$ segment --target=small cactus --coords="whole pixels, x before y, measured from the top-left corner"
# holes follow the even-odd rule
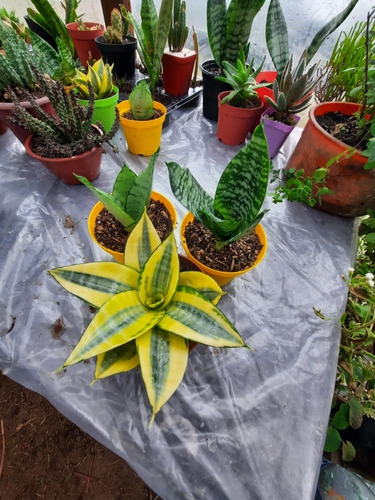
[[[126,35],[128,28],[128,23],[125,22],[121,13],[118,8],[114,8],[111,12],[111,26],[108,26],[106,30],[103,35],[104,41],[110,44],[122,44],[123,36]]]
[[[168,43],[170,51],[175,52],[179,52],[183,49],[187,39],[188,35],[189,29],[186,25],[186,4],[185,0],[174,0],[173,13],[172,23],[169,32]]]

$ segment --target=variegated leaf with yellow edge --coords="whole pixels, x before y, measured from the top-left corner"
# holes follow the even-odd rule
[[[225,294],[215,280],[208,275],[204,273],[196,271],[185,271],[181,272],[178,284],[180,286],[188,286],[193,288],[210,300],[215,305],[219,302],[220,298]]]
[[[124,264],[138,271],[140,271],[154,250],[160,245],[161,241],[156,230],[150,220],[145,211],[138,223],[131,232],[127,241],[126,247],[125,249]]]
[[[93,384],[98,378],[103,378],[123,372],[129,371],[139,365],[139,360],[135,341],[131,341],[125,344],[98,355],[95,370],[95,378]]]

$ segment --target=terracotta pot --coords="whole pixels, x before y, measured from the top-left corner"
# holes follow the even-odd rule
[[[268,87],[262,87],[257,89],[257,93],[264,103],[263,112],[267,110],[270,106],[265,98],[267,96],[272,99],[274,99],[274,95],[272,85],[277,76],[277,71],[261,71],[255,79],[258,83],[262,83],[269,82],[272,84]]]
[[[255,268],[263,259],[267,250],[267,240],[265,232],[261,224],[257,225],[254,231],[258,236],[263,247],[262,248],[255,263],[250,267],[240,271],[234,272],[226,272],[212,269],[203,264],[194,257],[190,252],[186,243],[185,233],[185,229],[189,222],[193,222],[194,216],[192,213],[188,212],[185,216],[181,224],[180,232],[182,244],[188,259],[192,261],[199,269],[212,277],[217,282],[219,286],[224,286],[235,278]]]
[[[109,64],[114,65],[113,70],[113,74],[115,74],[117,78],[125,78],[128,80],[134,76],[135,72],[135,54],[137,47],[137,42],[136,38],[130,36],[126,36],[127,43],[117,44],[105,43],[103,36],[95,37],[95,42],[101,53],[104,61]]]
[[[186,49],[180,52],[165,52],[162,57],[162,66],[163,70],[162,75],[165,92],[172,96],[178,97],[186,95],[188,93],[191,82],[192,73],[197,56],[196,52]]]
[[[79,25],[75,22],[65,25],[73,42],[79,59],[82,65],[87,69],[87,62],[90,57],[90,52],[92,58],[96,60],[101,59],[101,53],[95,42],[95,39],[103,34],[104,30],[103,26],[93,22],[84,22],[88,29],[99,25],[99,29],[87,30],[79,30]]]
[[[0,121],[0,135],[3,135],[8,129],[9,128],[5,125],[6,124]]]
[[[0,102],[0,123],[4,127],[8,127],[20,141],[23,145],[25,143],[26,139],[31,133],[30,131],[19,126],[15,124],[9,119],[13,112],[14,108],[14,104],[10,103]],[[54,114],[54,110],[47,97],[41,97],[43,98],[36,99],[36,103],[42,107],[47,114],[52,115]],[[31,115],[35,116],[35,114],[31,107],[31,102],[25,101],[20,103],[22,107],[23,107],[29,111]]]
[[[42,157],[36,154],[31,150],[30,145],[33,136],[31,135],[26,139],[25,146],[26,152],[33,158],[37,160],[41,163],[53,174],[65,183],[71,185],[76,185],[81,183],[72,173],[83,176],[85,176],[90,182],[97,178],[100,172],[100,168],[102,156],[101,148],[97,147],[92,148],[91,150],[73,157],[65,158],[50,158]]]
[[[218,121],[218,95],[222,92],[229,90],[231,90],[231,86],[224,82],[219,81],[215,79],[215,76],[219,76],[221,74],[215,60],[204,61],[201,66],[203,89],[203,116],[214,121]]]
[[[264,125],[264,131],[267,138],[270,158],[273,159],[277,154],[284,143],[296,125],[291,126],[270,118],[268,117],[275,115],[276,111],[272,108],[268,108],[267,110],[262,113],[261,121]],[[293,114],[293,118],[296,124],[297,124],[301,117]]]
[[[129,150],[132,154],[144,156],[152,156],[160,147],[163,123],[166,116],[166,108],[160,103],[153,100],[154,108],[161,110],[163,115],[155,119],[141,121],[124,118],[122,115],[130,110],[130,104],[128,100],[125,100],[117,105],[120,115],[120,122]]]
[[[120,263],[124,263],[124,252],[118,252],[106,247],[100,243],[97,239],[95,235],[95,227],[96,219],[99,214],[104,207],[102,203],[99,200],[94,206],[89,215],[88,220],[88,227],[89,233],[94,242],[103,250],[113,256],[116,261]],[[175,209],[173,205],[168,198],[161,194],[153,190],[151,196],[153,200],[162,202],[168,211],[171,217],[173,223],[173,227],[175,227],[177,220],[177,214]]]
[[[94,102],[94,112],[92,118],[92,123],[95,124],[99,121],[102,125],[107,134],[111,129],[115,120],[115,110],[118,102],[119,96],[119,89],[113,85],[114,95],[103,99],[96,99]],[[87,107],[89,104],[88,100],[79,98],[78,100],[79,104]]]
[[[218,108],[219,112],[218,119],[217,136],[225,145],[238,145],[245,142],[245,140],[249,133],[252,133],[259,123],[262,110],[264,105],[260,98],[258,107],[246,109],[232,106],[228,103],[220,104],[223,98],[230,93],[230,91],[220,92],[218,99]]]
[[[368,209],[375,209],[375,169],[369,170],[364,169],[368,159],[358,151],[351,157],[342,159],[330,167],[328,180],[326,186],[333,191],[335,195],[323,195],[321,206],[317,203],[315,207],[334,214],[351,217],[365,215]],[[316,117],[331,111],[335,112],[339,111],[346,115],[350,115],[359,110],[359,105],[355,103],[337,102],[326,102],[315,106],[309,110],[309,119],[298,143],[285,168],[304,169],[305,175],[310,177],[317,168],[326,166],[327,162],[348,150],[349,146],[328,133],[318,124]]]

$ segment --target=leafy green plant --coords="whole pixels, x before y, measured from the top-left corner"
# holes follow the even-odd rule
[[[226,245],[251,233],[261,220],[266,211],[260,212],[266,194],[270,165],[267,142],[262,125],[259,125],[255,130],[250,141],[229,163],[222,174],[216,189],[215,197],[213,198],[203,189],[192,175],[188,169],[184,169],[174,162],[167,163],[172,191],[178,200],[206,227],[213,233],[216,239],[216,249],[220,250]]]
[[[142,0],[141,9],[141,25],[137,20],[132,13],[127,11],[123,5],[120,5],[121,11],[124,18],[133,28],[138,40],[138,51],[143,65],[147,71],[151,93],[155,91],[159,79],[161,68],[161,61],[167,41],[172,18],[172,14],[173,0],[162,0],[158,16],[153,0]]]
[[[168,37],[168,44],[170,52],[181,52],[184,47],[189,33],[189,29],[186,25],[186,4],[185,0],[174,0],[173,5],[173,15],[170,29]]]
[[[128,23],[123,21],[123,17],[119,9],[115,8],[111,10],[111,25],[107,27],[103,35],[105,43],[112,44],[121,44],[128,31]]]
[[[248,42],[250,35],[253,21],[256,15],[264,4],[265,0],[232,0],[227,8],[226,4],[226,0],[208,0],[206,13],[207,19],[207,31],[209,43],[214,59],[219,68],[223,71],[223,62],[226,61],[235,67],[239,55],[239,51],[243,46],[247,58],[249,46]]]
[[[256,77],[260,72],[264,63],[264,59],[260,66],[254,71],[253,69],[254,59],[247,66],[244,52],[242,48],[239,54],[236,67],[225,61],[223,63],[223,72],[224,76],[220,76],[214,77],[218,80],[226,83],[234,89],[229,94],[222,99],[221,104],[228,102],[230,102],[232,106],[244,107],[248,99],[258,99],[258,95],[256,89],[270,85],[267,83],[260,84],[256,81]]]
[[[16,31],[17,35],[24,39],[26,43],[30,43],[30,31],[28,27],[23,23],[21,23],[19,19],[15,14],[15,10],[7,11],[4,7],[0,7],[0,18],[5,24],[11,28]],[[1,45],[1,37],[0,39],[0,47]]]
[[[113,63],[110,67],[109,63],[104,63],[102,57],[92,65],[88,65],[87,74],[77,69],[75,78],[71,78],[71,82],[74,88],[76,89],[79,96],[84,99],[88,99],[90,91],[89,90],[89,85],[92,87],[94,95],[94,99],[103,99],[113,94],[113,88],[112,73]]]
[[[74,176],[91,190],[108,211],[125,227],[126,231],[130,232],[138,222],[149,203],[151,198],[152,186],[154,167],[158,154],[158,152],[151,157],[148,167],[137,176],[125,163],[117,176],[112,189],[112,193],[108,194],[101,190],[95,187],[84,177],[77,175]]]
[[[141,80],[132,91],[129,96],[130,111],[132,116],[134,120],[142,121],[151,119],[155,114],[152,96],[149,86],[145,80]]]
[[[9,90],[10,96],[15,105],[12,121],[18,125],[29,130],[37,136],[43,138],[44,156],[55,158],[73,156],[91,150],[94,146],[99,146],[113,138],[119,126],[119,119],[117,111],[115,121],[110,131],[107,134],[98,122],[96,131],[92,126],[91,122],[94,109],[94,97],[91,89],[89,97],[89,105],[85,107],[80,105],[74,93],[68,93],[60,83],[44,76],[34,66],[33,71],[36,75],[38,86],[48,98],[55,111],[54,115],[50,116],[38,105],[32,95],[27,95],[35,115],[34,117],[22,107],[15,93]]]
[[[69,48],[62,39],[56,38],[57,51],[58,55],[58,69],[53,73],[52,77],[53,79],[61,82],[65,86],[71,85],[71,79],[75,76],[76,72],[76,65]]]
[[[109,262],[82,264],[53,269],[49,272],[64,288],[99,310],[89,325],[76,346],[59,370],[97,355],[96,378],[131,369],[139,364],[152,411],[151,425],[157,413],[177,389],[183,377],[187,365],[190,341],[221,347],[247,347],[235,328],[215,305],[222,294],[221,290],[213,279],[201,273],[194,272],[180,273],[178,253],[173,233],[162,243],[150,221],[145,213],[130,235],[125,250],[125,265]]]

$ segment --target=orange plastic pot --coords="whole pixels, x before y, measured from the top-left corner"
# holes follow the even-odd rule
[[[197,56],[195,52],[185,49],[182,52],[172,53],[167,52],[162,55],[162,63],[163,71],[162,76],[165,92],[172,96],[178,97],[179,96],[183,96],[187,94],[190,86],[193,69]]]
[[[231,91],[220,92],[218,99],[218,108],[219,112],[218,117],[217,136],[221,142],[227,145],[238,145],[244,143],[248,134],[253,132],[256,127],[259,123],[261,114],[264,108],[263,102],[259,98],[259,106],[254,108],[241,108],[232,106],[228,103],[221,104],[221,102]]]
[[[316,204],[316,208],[338,215],[352,217],[365,215],[368,209],[375,209],[375,170],[365,170],[364,168],[368,160],[358,150],[353,156],[341,159],[330,167],[328,180],[326,186],[333,191],[335,195],[323,195],[321,205]],[[317,168],[326,166],[327,162],[349,149],[348,145],[338,140],[324,130],[315,118],[330,112],[341,112],[346,115],[352,115],[361,108],[357,103],[337,102],[327,102],[314,106],[309,113],[309,119],[299,141],[286,166],[288,168],[304,169],[305,176],[311,177]]]
[[[185,229],[188,224],[194,220],[194,216],[192,213],[188,212],[185,216],[181,224],[180,232],[182,244],[188,259],[192,261],[199,269],[212,277],[217,282],[219,286],[224,286],[235,278],[244,274],[255,268],[263,259],[267,250],[267,238],[264,230],[261,224],[257,225],[254,231],[258,236],[262,245],[262,248],[255,263],[252,266],[240,271],[234,272],[226,272],[212,269],[198,261],[190,252],[186,242],[185,233]]]
[[[104,28],[103,26],[93,22],[85,22],[85,24],[89,29],[98,26],[98,29],[86,30],[79,30],[79,25],[75,22],[66,25],[66,27],[70,36],[73,41],[79,59],[82,65],[87,69],[87,62],[90,57],[90,53],[93,59],[97,60],[101,58],[101,53],[95,42],[95,38],[100,36],[104,33]]]
[[[92,148],[90,151],[74,156],[66,158],[50,158],[42,157],[34,153],[31,149],[30,144],[33,136],[29,135],[25,143],[26,152],[33,158],[37,160],[41,163],[53,174],[66,184],[71,185],[75,185],[80,184],[80,181],[73,175],[74,173],[85,177],[91,181],[97,178],[100,172],[101,161],[102,157],[102,152],[101,148],[97,147]]]
[[[104,207],[100,201],[95,204],[88,217],[88,227],[89,233],[94,242],[103,250],[108,253],[119,263],[124,263],[124,252],[118,252],[106,247],[100,243],[97,239],[95,235],[95,227],[96,219],[99,214]],[[170,215],[173,223],[173,227],[175,227],[177,220],[177,214],[175,208],[168,198],[167,198],[162,194],[152,190],[151,198],[156,201],[159,201],[164,204]]]

